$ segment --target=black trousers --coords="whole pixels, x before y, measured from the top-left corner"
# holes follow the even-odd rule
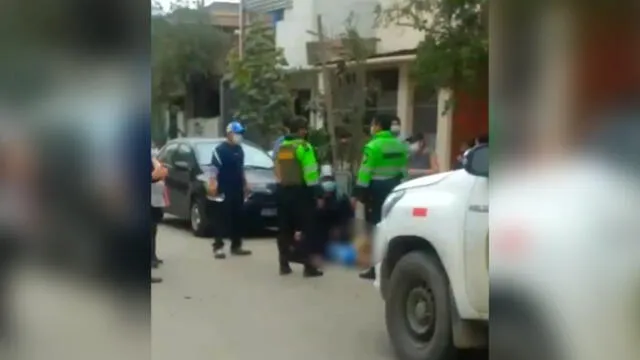
[[[279,230],[277,240],[279,255],[279,260],[281,265],[287,264],[294,260],[291,249],[295,246],[297,254],[295,254],[299,262],[308,263],[309,255],[313,254],[317,247],[316,242],[315,220],[316,216],[316,203],[311,189],[304,186],[280,186],[277,191],[278,215],[278,220]],[[299,230],[303,235],[302,240],[298,243],[294,243],[294,233]]]
[[[224,238],[228,238],[231,243],[231,249],[240,249],[242,246],[243,224],[243,212],[244,200],[242,196],[234,198],[226,198],[223,202],[215,204],[212,214],[214,218],[214,249],[217,250],[224,247]]]
[[[380,181],[374,181],[370,184],[369,193],[365,202],[365,219],[368,236],[371,238],[372,232],[375,227],[382,219],[382,205],[395,186],[396,186],[401,182],[393,180],[384,180]]]

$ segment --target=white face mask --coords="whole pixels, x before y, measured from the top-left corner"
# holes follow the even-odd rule
[[[412,153],[415,153],[420,151],[420,145],[419,143],[415,143],[410,145],[410,149]]]
[[[401,131],[401,127],[397,125],[393,125],[395,126],[391,126],[390,130],[393,134],[398,135],[399,135]]]
[[[244,137],[240,134],[232,134],[232,139],[231,137],[232,142],[236,144],[240,144],[242,142],[243,138]]]

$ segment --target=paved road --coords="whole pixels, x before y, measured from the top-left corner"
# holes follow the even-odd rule
[[[210,241],[192,238],[185,230],[172,226],[162,226],[158,240],[158,250],[165,263],[157,272],[165,281],[152,287],[152,347],[154,360],[172,360],[179,359],[200,360],[211,359],[242,360],[259,358],[286,360],[390,360],[394,358],[385,330],[383,315],[383,303],[371,284],[359,279],[354,271],[336,267],[328,269],[324,278],[302,279],[300,267],[294,268],[294,275],[284,278],[277,275],[276,247],[273,239],[251,239],[245,245],[254,252],[253,256],[245,258],[230,258],[221,261],[212,259]]]
[[[165,280],[152,288],[153,360],[191,359],[196,360],[214,359],[237,360],[253,359],[312,360],[383,360],[394,359],[386,337],[382,313],[383,304],[371,284],[357,278],[357,273],[340,268],[330,268],[322,279],[302,279],[301,267],[294,267],[295,274],[284,278],[277,275],[276,246],[273,239],[251,239],[245,246],[255,252],[253,256],[245,258],[229,258],[223,261],[213,260],[209,241],[191,237],[184,230],[171,226],[163,226],[159,233],[158,250],[165,263],[158,272]]]

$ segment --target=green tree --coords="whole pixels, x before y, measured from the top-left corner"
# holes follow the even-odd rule
[[[418,47],[414,71],[419,84],[427,88],[448,88],[474,94],[485,92],[487,87],[489,43],[488,30],[488,0],[401,0],[390,6],[377,8],[378,19],[381,25],[397,25],[410,27],[425,33],[424,38]]]
[[[341,145],[340,153],[344,154],[343,158],[349,166],[352,173],[356,172],[360,162],[363,147],[365,143],[365,132],[367,123],[366,114],[366,104],[368,99],[376,90],[372,82],[367,79],[367,71],[366,60],[375,53],[375,44],[369,39],[363,38],[358,32],[355,14],[351,12],[344,24],[346,30],[339,36],[342,44],[341,60],[336,70],[337,83],[336,90],[336,99],[342,99],[342,111],[338,110],[339,116],[347,121],[342,121],[342,125],[346,132],[351,135],[349,141]]]
[[[287,75],[285,69],[287,63],[282,50],[276,47],[274,30],[268,23],[258,21],[250,25],[247,29],[244,45],[244,52],[241,57],[236,48],[229,53],[229,69],[231,73],[231,85],[235,92],[238,106],[236,116],[247,124],[247,131],[257,142],[266,142],[282,125],[282,121],[292,116],[293,98],[287,83]]]
[[[164,110],[177,98],[183,98],[189,95],[187,90],[190,82],[196,77],[212,79],[224,72],[225,59],[231,43],[231,37],[220,29],[212,24],[211,15],[204,7],[191,8],[187,2],[176,1],[168,11],[161,11],[161,6],[157,1],[152,5],[153,13],[151,19],[151,56],[152,78],[152,111],[159,118],[154,120],[153,124],[162,124]]]

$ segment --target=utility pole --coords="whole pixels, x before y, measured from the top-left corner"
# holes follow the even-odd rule
[[[323,83],[323,90],[326,120],[328,125],[329,131],[332,160],[331,162],[334,169],[337,169],[338,155],[336,132],[336,125],[334,120],[333,103],[331,84],[331,76],[327,64],[327,52],[329,51],[324,34],[322,20],[322,15],[317,15],[317,32],[320,48],[320,54],[321,68]]]
[[[245,27],[245,0],[240,0],[239,3],[239,39],[238,46],[239,54],[239,58],[242,59],[244,55],[244,49]]]

